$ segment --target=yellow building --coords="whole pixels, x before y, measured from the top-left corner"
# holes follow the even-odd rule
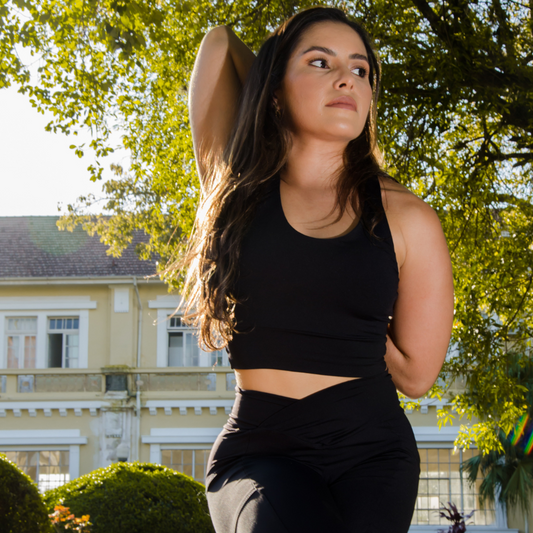
[[[121,258],[108,257],[105,246],[79,229],[71,233],[57,231],[56,217],[0,217],[0,448],[45,490],[113,462],[138,460],[164,464],[204,481],[206,461],[211,447],[233,407],[235,381],[224,350],[210,354],[199,349],[193,330],[184,326],[179,315],[172,316],[180,298],[168,294],[167,287],[154,276],[155,263],[138,260],[134,252],[135,245],[147,238],[139,232]],[[420,410],[408,414],[421,452],[422,472],[418,503],[411,530],[426,533],[439,530],[438,507],[451,500],[467,512],[477,506],[477,494],[459,477],[459,463],[475,452],[452,452],[457,428],[437,429],[435,403],[424,401]],[[510,521],[500,507],[473,513],[476,524],[467,531],[527,533],[520,517]]]

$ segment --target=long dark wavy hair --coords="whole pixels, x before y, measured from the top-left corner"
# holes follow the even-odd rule
[[[302,38],[303,33],[315,24],[328,21],[344,23],[354,29],[363,40],[370,65],[369,79],[372,89],[372,101],[363,132],[346,146],[343,156],[343,168],[338,172],[336,184],[336,202],[332,212],[339,211],[336,221],[340,220],[349,203],[371,234],[384,211],[379,205],[370,207],[366,184],[384,172],[380,168],[381,158],[377,144],[376,125],[376,112],[381,76],[380,64],[365,30],[338,8],[314,7],[302,11],[288,19],[270,35],[261,47],[248,75],[240,99],[236,119],[225,149],[221,155],[206,153],[202,154],[206,169],[200,204],[188,249],[180,268],[187,268],[183,294],[184,318],[199,328],[200,343],[208,350],[215,350],[227,345],[234,331],[234,309],[237,302],[232,290],[237,279],[241,241],[259,203],[268,187],[286,163],[291,146],[291,138],[282,113],[277,113],[274,104],[275,92],[281,86],[289,59]]]

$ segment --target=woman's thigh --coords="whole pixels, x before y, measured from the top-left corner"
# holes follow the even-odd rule
[[[264,456],[244,460],[235,468],[211,484],[207,496],[211,517],[217,533],[347,533],[351,531],[343,523],[332,495],[321,475],[311,468],[289,458]]]
[[[407,533],[411,522],[417,495],[420,470],[418,452],[400,457],[392,453],[389,457],[382,456],[353,468],[343,475],[331,485],[330,489],[343,520],[350,532],[365,533]]]

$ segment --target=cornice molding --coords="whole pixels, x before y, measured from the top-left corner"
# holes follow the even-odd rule
[[[190,443],[201,444],[208,443],[212,445],[223,428],[217,427],[213,428],[152,428],[149,436],[145,435],[142,436],[142,442],[146,444],[179,444]]]
[[[16,402],[8,401],[6,402],[0,401],[0,417],[6,417],[6,411],[12,410],[14,417],[20,417],[23,410],[27,410],[30,416],[36,416],[38,410],[42,410],[46,417],[52,416],[53,410],[56,410],[60,416],[67,416],[68,411],[74,411],[75,416],[82,416],[84,409],[88,409],[91,416],[97,416],[97,409],[108,408],[112,405],[108,402],[98,401],[82,401],[24,401]]]
[[[172,415],[172,409],[178,409],[180,414],[184,416],[187,415],[187,408],[193,408],[195,415],[201,415],[203,407],[209,409],[210,415],[217,415],[217,408],[222,408],[225,410],[225,414],[230,414],[232,408],[235,400],[207,400],[147,400],[144,407],[148,408],[150,415],[155,416],[158,414],[157,409],[163,409],[166,415]]]
[[[82,445],[87,444],[87,437],[81,437],[79,429],[61,430],[51,430],[0,430],[0,446],[25,445]]]
[[[97,301],[91,301],[89,296],[42,296],[40,297],[0,297],[0,311],[17,311],[40,310],[69,310],[96,309],[97,305]]]
[[[52,278],[48,277],[30,277],[24,278],[18,277],[4,278],[0,278],[0,286],[5,285],[11,286],[18,285],[70,285],[113,284],[132,284],[133,276],[121,276],[119,277],[57,277]],[[158,278],[152,278],[136,277],[138,284],[159,284],[164,285],[164,282]]]

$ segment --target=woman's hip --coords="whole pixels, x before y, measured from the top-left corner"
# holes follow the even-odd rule
[[[377,455],[397,454],[399,460],[404,456],[412,461],[417,451],[412,429],[399,403],[396,391],[389,374],[385,372],[376,376],[348,381],[321,390],[301,399],[295,399],[263,392],[238,389],[234,406],[227,422],[215,442],[209,458],[206,483],[208,487],[216,475],[247,457],[262,456],[283,456],[302,462],[323,475],[326,480],[331,481],[360,462],[372,460]]]

